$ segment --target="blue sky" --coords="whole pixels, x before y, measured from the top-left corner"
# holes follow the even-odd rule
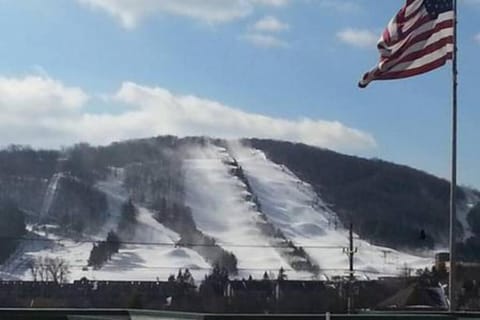
[[[81,141],[102,144],[121,139],[152,136],[158,134],[207,135],[231,138],[247,136],[267,137],[308,143],[356,155],[380,158],[416,167],[444,177],[449,175],[451,85],[449,65],[426,75],[401,81],[375,82],[367,90],[359,90],[356,85],[360,76],[374,65],[377,59],[375,43],[384,27],[403,4],[403,0],[155,0],[0,0],[2,15],[0,22],[0,128],[0,144],[28,144],[38,147],[57,147]],[[480,52],[480,0],[462,0],[459,5],[460,18],[459,35],[460,56],[459,119],[459,177],[461,183],[480,187],[479,152],[477,145],[479,116],[477,79],[480,69],[477,58]]]

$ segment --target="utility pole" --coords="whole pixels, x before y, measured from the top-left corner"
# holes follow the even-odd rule
[[[353,308],[353,290],[352,290],[354,279],[354,255],[358,252],[358,248],[354,248],[353,233],[353,223],[350,223],[349,232],[349,247],[343,249],[343,252],[346,253],[349,258],[349,271],[348,288],[347,307],[349,315],[352,312]]]

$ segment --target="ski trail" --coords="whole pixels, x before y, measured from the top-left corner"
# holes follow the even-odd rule
[[[46,189],[45,194],[40,212],[40,216],[39,220],[43,222],[48,216],[49,212],[54,200],[55,200],[55,195],[57,194],[58,184],[61,178],[63,178],[63,174],[61,173],[55,173],[50,179]]]
[[[238,260],[239,276],[245,276],[252,275],[259,278],[267,270],[275,271],[282,267],[290,269],[289,265],[270,244],[267,238],[261,234],[256,225],[260,218],[253,203],[245,200],[244,197],[247,193],[243,184],[238,178],[231,175],[227,163],[232,161],[225,148],[209,145],[203,148],[197,148],[190,151],[190,158],[185,160],[186,180],[186,203],[192,210],[193,217],[197,226],[201,231],[217,240],[218,244],[234,254]]]

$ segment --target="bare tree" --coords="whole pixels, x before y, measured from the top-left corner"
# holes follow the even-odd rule
[[[56,283],[63,283],[67,281],[69,273],[70,273],[68,263],[63,259],[58,257],[54,258],[48,257],[43,258],[39,257],[34,259],[29,263],[29,267],[32,277],[34,281],[52,281]]]
[[[52,281],[56,283],[63,283],[67,281],[69,273],[70,273],[68,263],[63,259],[58,257],[54,258],[46,257],[45,262],[46,270]]]
[[[38,281],[38,269],[33,260],[30,260],[28,263],[28,267],[32,276],[33,281],[36,282]]]
[[[28,266],[32,276],[33,281],[36,282],[38,281],[40,277],[40,273],[41,269],[40,265],[38,262],[39,259],[37,258],[38,259],[33,259],[29,261]]]
[[[45,259],[42,257],[37,257],[29,261],[29,268],[34,282],[35,281],[49,281],[50,279],[48,272],[47,273],[46,263]]]

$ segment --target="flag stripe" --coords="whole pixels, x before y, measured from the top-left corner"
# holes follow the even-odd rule
[[[437,32],[419,40],[409,46],[405,46],[404,50],[399,51],[394,55],[388,59],[382,60],[379,64],[379,68],[382,70],[387,70],[392,66],[396,64],[404,62],[406,60],[413,60],[421,57],[421,55],[415,55],[410,58],[405,58],[414,54],[424,52],[428,52],[424,50],[434,45],[435,45],[439,48],[453,42],[453,30],[445,29]]]
[[[425,33],[434,28],[439,24],[442,24],[450,22],[453,27],[454,18],[453,13],[450,12],[440,15],[438,19],[434,20],[434,21],[425,19],[427,22],[419,23],[417,24],[416,29],[412,29],[408,32],[403,34],[403,38],[389,43],[387,44],[392,47],[392,50],[395,50],[409,40],[409,36],[413,33]],[[430,18],[427,16],[428,19]]]
[[[408,19],[403,20],[402,22],[402,26],[404,30],[403,33],[405,34],[403,35],[408,34],[413,30],[414,30],[419,26],[427,22],[431,21],[431,20],[425,8],[421,7],[418,11],[416,11],[414,15]]]
[[[396,69],[404,63],[407,63],[412,61],[416,61],[424,56],[434,52],[441,49],[449,49],[448,44],[453,44],[453,36],[449,36],[433,43],[419,51],[412,52],[412,53],[407,55],[401,59],[396,63],[397,65]]]
[[[377,79],[384,80],[398,79],[410,77],[414,76],[431,71],[444,65],[448,60],[452,59],[452,53],[448,53],[448,54],[441,57],[428,63],[416,68],[400,71],[387,73],[379,76],[378,75]]]
[[[416,1],[412,4],[408,6],[407,7],[405,11],[405,19],[409,19],[412,17],[421,10],[423,9],[423,1],[421,0],[417,1]]]
[[[433,60],[435,60],[439,57],[443,55],[447,55],[449,52],[453,52],[453,45],[449,44],[441,48],[436,50],[436,51],[429,53],[426,55],[413,61],[404,62],[396,65],[396,66],[392,68],[387,72],[386,73],[394,72],[402,70],[415,68],[419,67],[423,64],[425,64],[429,63]]]
[[[386,61],[394,61],[403,55],[407,52],[412,51],[411,48],[418,48],[421,44],[428,45],[433,41],[441,39],[448,36],[453,36],[453,21],[447,21],[438,25],[433,29],[427,32],[420,34],[413,38],[408,42],[404,43],[403,47],[398,48],[395,52],[389,56],[383,55],[382,54],[380,64],[382,64]]]

